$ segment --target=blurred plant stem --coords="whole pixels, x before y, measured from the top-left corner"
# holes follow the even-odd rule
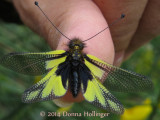
[[[152,104],[153,110],[152,108],[152,112],[149,116],[147,120],[154,120],[154,116],[155,116],[158,110],[158,106],[160,99],[160,89],[159,92],[156,102]]]

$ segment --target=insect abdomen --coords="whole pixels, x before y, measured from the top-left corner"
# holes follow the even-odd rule
[[[75,97],[78,95],[80,88],[80,81],[79,76],[77,71],[73,71],[72,74],[72,76],[70,80],[70,86],[71,92],[74,98]]]

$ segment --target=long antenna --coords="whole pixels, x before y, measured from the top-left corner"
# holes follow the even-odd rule
[[[125,14],[121,14],[121,17],[117,19],[108,26],[93,36],[81,42],[84,42],[89,40],[93,38],[101,33],[110,27],[118,22],[125,17]]]
[[[54,24],[43,11],[38,4],[37,0],[36,2],[35,0],[35,4],[40,10],[47,19],[58,32],[59,30],[59,34],[60,33],[66,38],[69,40],[72,40],[69,38],[60,31]]]
[[[93,36],[81,42],[84,42],[89,40],[93,38],[101,33],[110,27],[118,22],[125,17],[125,14],[121,14],[121,17],[117,19],[112,23],[108,26]],[[35,0],[35,4],[40,10],[47,19],[58,32],[62,35],[69,40],[73,40],[69,38],[60,31],[48,17],[43,11],[38,4],[37,0],[36,2]]]

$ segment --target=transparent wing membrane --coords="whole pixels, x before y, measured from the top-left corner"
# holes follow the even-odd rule
[[[152,81],[148,78],[142,75],[129,71],[124,70],[120,68],[115,67],[115,68],[111,70],[113,71],[110,71],[105,82],[104,83],[105,86],[109,89],[114,91],[127,92],[133,92],[144,91],[148,91],[152,89]]]

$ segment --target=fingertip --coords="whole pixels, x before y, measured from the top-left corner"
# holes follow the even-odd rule
[[[61,98],[59,99],[62,101],[68,103],[78,102],[82,102],[84,99],[82,92],[80,92],[76,98],[74,98],[70,91],[66,91],[68,92]]]

